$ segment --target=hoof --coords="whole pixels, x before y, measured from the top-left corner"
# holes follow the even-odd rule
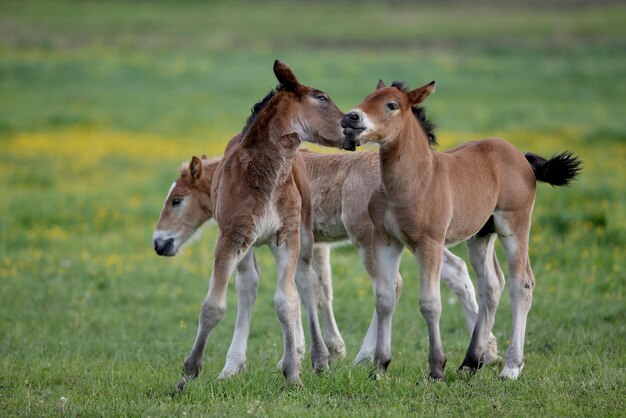
[[[524,366],[524,362],[518,367],[513,367],[505,366],[501,373],[499,377],[503,379],[517,380]]]
[[[326,354],[320,356],[316,359],[312,359],[312,367],[316,374],[320,374],[326,370],[330,370],[330,353],[329,355],[327,351]]]
[[[199,374],[202,367],[202,363],[195,363],[189,360],[185,360],[183,367],[182,374],[183,378],[189,380],[197,378]]]
[[[374,355],[373,352],[364,352],[360,351],[355,358],[353,362],[353,364],[357,365],[364,364],[367,362],[368,366],[373,364],[373,359]]]
[[[391,357],[389,359],[381,361],[379,361],[375,367],[370,371],[369,376],[370,380],[380,380],[382,376],[386,374],[388,367],[391,361]]]
[[[346,355],[346,349],[345,345],[342,340],[340,343],[334,344],[327,344],[328,349],[330,353],[331,359],[340,359],[345,357]]]
[[[477,372],[477,368],[472,367],[468,366],[462,364],[459,368],[458,370],[459,372],[467,375],[468,376],[472,376]]]
[[[484,361],[483,356],[477,359],[472,357],[466,356],[464,360],[459,368],[460,371],[464,371],[471,375],[473,375],[476,371],[482,367]]]
[[[500,365],[502,364],[503,358],[500,356],[491,352],[487,352],[484,356],[483,365],[487,366]]]
[[[286,380],[286,384],[290,387],[299,388],[297,389],[304,388],[304,386],[300,378],[301,377],[295,376],[297,377],[287,378]]]
[[[184,388],[186,383],[186,379],[184,378],[182,378],[179,382],[176,387],[178,392],[181,392]],[[176,393],[172,392],[172,396]]]
[[[239,363],[241,364],[233,365],[226,365],[219,375],[218,374],[218,379],[221,380],[227,379],[241,373],[245,368],[245,363]]]
[[[430,366],[429,378],[434,381],[439,381],[445,379],[445,368],[447,361],[447,359],[444,354],[443,356],[437,359],[433,358],[429,359],[429,368]]]
[[[374,368],[369,372],[368,376],[369,380],[376,381],[381,380],[385,373],[378,370],[375,368]]]
[[[445,379],[445,373],[442,371],[434,371],[436,372],[431,371],[429,374],[429,379],[432,381],[444,381]]]
[[[324,361],[326,362],[318,363],[317,365],[313,364],[313,369],[315,373],[315,374],[319,375],[326,371],[330,370],[330,366],[329,361]]]
[[[177,388],[179,392],[183,390],[187,382],[192,380],[198,377],[200,371],[203,363],[195,363],[188,359],[186,359],[183,365],[182,372],[181,371],[182,378],[177,385]]]
[[[484,365],[488,365],[501,364],[503,359],[498,355],[497,342],[495,336],[490,336],[486,349],[483,356],[483,361]]]
[[[430,373],[429,374],[429,378],[433,381],[441,381],[445,380],[445,362],[443,366],[431,367]]]

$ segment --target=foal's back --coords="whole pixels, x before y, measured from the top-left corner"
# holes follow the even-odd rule
[[[536,189],[536,178],[532,169],[525,156],[510,143],[500,138],[488,138],[468,142],[442,153],[436,153],[437,157],[446,173],[451,179],[450,186],[457,196],[462,196],[469,191],[479,193],[489,197],[487,206],[501,210],[510,210],[511,206],[531,203]],[[480,201],[479,196],[474,196],[472,204],[475,208]]]

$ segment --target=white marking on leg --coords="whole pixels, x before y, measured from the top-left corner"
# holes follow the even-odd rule
[[[320,290],[320,295],[318,303],[324,341],[328,349],[333,356],[344,357],[346,350],[344,341],[338,329],[333,310],[333,296],[332,277],[330,261],[330,246],[325,244],[316,244],[313,251],[312,265],[319,278]]]
[[[225,365],[218,378],[223,379],[230,377],[239,373],[245,368],[247,344],[250,326],[252,308],[256,299],[258,282],[259,276],[255,265],[254,256],[251,249],[237,266],[237,274],[235,283],[237,292],[237,300],[238,306],[237,317],[233,337],[228,351]]]
[[[468,328],[470,333],[473,331],[478,313],[478,305],[476,299],[474,286],[469,276],[466,264],[461,258],[456,256],[446,249],[444,251],[441,276],[447,287],[456,295],[460,302],[466,322]]]
[[[513,214],[516,218],[516,231],[511,231],[504,215],[496,216],[494,215],[494,221],[507,257],[510,275],[509,285],[512,313],[512,322],[510,344],[507,351],[505,365],[500,376],[504,378],[517,379],[524,365],[524,344],[527,316],[532,304],[532,295],[535,283],[528,256],[528,228],[522,228],[520,214]],[[530,226],[530,211],[527,221]],[[500,231],[511,232],[505,234]]]
[[[475,289],[468,272],[467,267],[464,261],[446,249],[444,252],[441,276],[446,286],[454,292],[461,304],[466,322],[470,335],[473,333],[479,310],[476,298]],[[484,363],[489,364],[497,362],[501,360],[497,353],[497,341],[495,336],[490,331],[488,343],[484,350],[485,354]]]
[[[378,320],[377,333],[377,341],[374,356],[374,361],[381,372],[386,371],[386,368],[391,359],[392,320],[396,297],[395,284],[396,278],[398,274],[400,257],[403,247],[400,243],[393,241],[390,245],[386,245],[379,239],[379,243],[375,248],[376,259],[379,272],[379,277],[377,277],[375,282],[376,304],[376,311]]]

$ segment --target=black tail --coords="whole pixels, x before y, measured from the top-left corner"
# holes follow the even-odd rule
[[[553,186],[564,186],[569,185],[572,181],[576,179],[582,167],[582,161],[575,156],[571,152],[567,151],[546,160],[545,158],[529,152],[524,154],[532,168],[538,181],[549,183]]]

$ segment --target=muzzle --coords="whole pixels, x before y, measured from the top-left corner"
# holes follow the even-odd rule
[[[362,119],[360,114],[356,112],[350,112],[345,114],[341,121],[341,125],[343,129],[344,139],[342,146],[343,149],[351,151],[355,151],[358,144],[358,138],[364,129],[362,125]]]
[[[174,239],[172,238],[165,239],[161,238],[155,238],[153,241],[153,245],[156,253],[160,256],[173,256],[176,254],[174,250]]]

